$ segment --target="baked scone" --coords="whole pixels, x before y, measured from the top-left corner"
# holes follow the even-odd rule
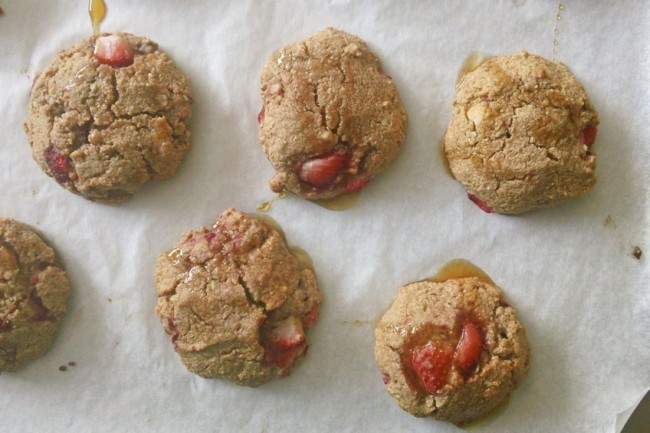
[[[452,117],[444,141],[444,151],[451,172],[468,192],[469,197],[485,211],[507,214],[517,214],[553,205],[586,194],[595,184],[595,157],[590,151],[595,139],[599,119],[582,86],[564,64],[521,51],[518,55],[490,58],[473,71],[466,74],[457,85]]]
[[[6,218],[0,218],[0,371],[15,371],[27,362],[41,356],[47,352],[52,344],[61,319],[65,315],[70,286],[66,274],[57,261],[53,250],[31,229],[22,223]]]
[[[85,40],[58,54],[52,63],[44,69],[35,82],[30,96],[28,117],[25,126],[34,158],[43,171],[67,189],[94,201],[105,202],[119,202],[131,196],[149,180],[169,178],[174,174],[189,146],[189,122],[191,115],[191,88],[186,76],[167,55],[160,51],[157,44],[151,40],[126,33],[104,34]]]
[[[318,289],[315,275],[311,265],[300,259],[288,248],[282,233],[266,221],[230,208],[221,214],[211,228],[202,227],[185,233],[176,248],[159,256],[156,272],[156,285],[158,296],[156,312],[176,351],[189,371],[206,378],[224,377],[240,385],[257,386],[276,376],[286,376],[296,361],[303,357],[307,348],[306,329],[312,326],[317,318],[322,296]]]
[[[276,192],[287,190],[307,199],[325,199],[362,189],[373,178],[388,167],[397,156],[405,136],[407,116],[393,81],[390,77],[383,73],[378,59],[360,38],[339,30],[328,28],[304,40],[287,45],[273,55],[263,69],[261,76],[261,88],[263,107],[258,117],[261,143],[276,172],[270,182],[270,188]]]
[[[439,281],[426,280],[412,283],[400,288],[394,302],[375,328],[375,357],[388,392],[405,411],[420,417],[429,416],[461,425],[487,414],[507,398],[526,376],[529,368],[530,351],[524,327],[517,319],[514,311],[504,299],[498,287],[478,277],[462,277]]]

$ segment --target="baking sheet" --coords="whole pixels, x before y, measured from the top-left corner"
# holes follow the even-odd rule
[[[42,173],[32,159],[23,127],[31,82],[58,52],[92,33],[85,1],[0,0],[4,15],[0,17],[0,214],[31,224],[53,243],[68,271],[74,289],[67,314],[52,351],[19,372],[0,376],[2,432],[224,431],[271,432],[289,431],[458,432],[454,425],[413,417],[402,411],[386,393],[373,357],[373,327],[402,284],[429,276],[450,259],[462,256],[480,266],[502,287],[528,329],[533,352],[531,374],[500,414],[467,430],[484,432],[521,431],[618,432],[632,408],[650,387],[649,203],[650,119],[650,3],[624,0],[611,6],[593,2],[474,1],[454,2],[350,1],[237,1],[107,0],[109,10],[102,31],[127,31],[156,40],[190,76],[195,96],[191,150],[174,179],[148,185],[132,199],[120,205],[95,204],[67,192]],[[287,378],[252,389],[192,375],[183,368],[153,312],[156,298],[152,279],[156,256],[176,243],[183,231],[210,223],[230,204],[250,213],[273,196],[266,184],[273,172],[258,142],[256,116],[261,104],[258,87],[260,69],[272,52],[286,43],[306,37],[329,25],[363,37],[381,58],[385,71],[395,79],[410,117],[407,139],[397,162],[364,190],[358,203],[348,211],[334,212],[294,197],[275,201],[268,213],[284,227],[290,243],[310,252],[325,299],[320,320],[311,332],[308,358]],[[512,54],[523,49],[564,61],[583,83],[601,118],[596,144],[598,184],[586,198],[519,217],[487,215],[467,200],[461,187],[445,173],[438,146],[450,116],[456,74],[469,53]],[[639,260],[632,255],[635,245],[646,251]]]

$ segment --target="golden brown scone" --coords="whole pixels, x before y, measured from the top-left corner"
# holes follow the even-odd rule
[[[582,86],[562,62],[548,60],[536,55],[523,52],[513,56],[492,58],[464,76],[457,86],[452,117],[445,137],[444,148],[447,161],[454,176],[466,189],[470,198],[485,211],[507,214],[517,214],[553,205],[568,199],[585,195],[595,184],[595,157],[590,150],[595,138],[599,119]]]
[[[443,282],[427,281],[415,282],[400,288],[395,301],[379,322],[375,330],[375,356],[388,392],[405,411],[417,416],[430,416],[460,425],[485,415],[506,399],[527,375],[530,355],[525,329],[517,319],[514,310],[504,300],[499,288],[477,277],[451,278]]]
[[[66,312],[67,301],[70,288],[66,274],[57,262],[53,250],[35,233],[28,226],[7,218],[0,218],[0,371],[15,371],[25,363],[45,354],[52,345],[60,321]]]
[[[178,354],[189,371],[207,378],[224,377],[240,385],[256,386],[276,376],[282,377],[288,374],[294,363],[304,355],[307,348],[306,329],[312,326],[318,316],[318,309],[322,300],[311,265],[300,261],[287,246],[282,233],[265,221],[230,208],[221,214],[210,229],[204,227],[185,233],[176,248],[160,255],[156,271],[156,284],[158,296],[156,311]]]
[[[287,45],[274,54],[265,66],[261,76],[263,107],[258,118],[260,125],[260,140],[266,153],[276,172],[270,182],[271,189],[276,192],[288,190],[307,199],[325,199],[362,189],[374,177],[387,168],[397,156],[405,136],[407,117],[392,79],[383,73],[378,59],[360,38],[333,28],[328,28],[304,40]]]
[[[151,40],[126,33],[116,33],[93,36],[58,54],[54,61],[39,75],[31,92],[28,117],[25,127],[31,146],[33,156],[43,171],[68,190],[94,201],[105,202],[119,202],[131,196],[148,181],[169,178],[174,174],[189,146],[189,122],[191,115],[191,89],[187,78],[168,56],[159,50],[158,45]]]

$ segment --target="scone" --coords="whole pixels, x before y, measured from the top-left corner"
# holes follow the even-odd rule
[[[0,371],[15,371],[27,362],[41,356],[47,352],[52,344],[61,319],[65,314],[70,287],[66,274],[57,261],[53,250],[32,230],[25,225],[6,218],[0,218]]]
[[[115,33],[94,36],[60,52],[51,64],[45,68],[36,80],[30,96],[28,117],[25,126],[34,158],[44,172],[68,190],[94,201],[105,202],[119,202],[129,197],[150,180],[169,178],[174,174],[189,146],[189,122],[191,115],[191,89],[187,78],[169,57],[161,51],[153,41],[126,33]]]
[[[390,77],[383,73],[378,59],[359,37],[332,28],[328,28],[304,40],[287,45],[275,53],[265,66],[261,75],[261,88],[263,107],[258,117],[261,143],[276,172],[270,182],[270,188],[276,192],[287,190],[307,199],[325,199],[362,189],[375,176],[386,169],[397,156],[405,136],[407,116],[393,81]]]
[[[459,277],[441,281],[426,280],[409,284],[399,289],[395,301],[379,322],[375,330],[375,357],[388,392],[405,411],[420,417],[429,416],[461,425],[485,415],[506,399],[528,374],[530,354],[525,329],[517,319],[515,312],[504,299],[499,288],[479,277]]]
[[[517,214],[549,206],[586,194],[595,184],[595,157],[590,151],[595,139],[599,119],[582,86],[564,64],[524,52],[512,56],[490,58],[472,72],[467,73],[457,85],[452,117],[444,141],[444,150],[449,167],[454,176],[466,189],[470,198],[485,211],[506,214]]]
[[[307,349],[306,331],[317,319],[322,296],[318,289],[315,274],[310,264],[300,260],[288,247],[282,233],[266,221],[230,208],[221,214],[211,228],[204,227],[185,233],[176,248],[159,256],[156,272],[156,285],[158,296],[156,312],[176,351],[189,371],[206,378],[224,377],[240,385],[257,386],[276,376],[286,376],[296,361],[303,357]]]

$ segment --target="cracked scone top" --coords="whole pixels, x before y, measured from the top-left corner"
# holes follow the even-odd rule
[[[498,287],[477,277],[466,277],[437,281],[422,281],[409,284],[399,289],[396,299],[375,328],[375,357],[388,392],[405,411],[417,416],[430,416],[462,425],[488,413],[505,400],[527,375],[530,355],[525,329],[517,319],[514,310],[504,300]]]
[[[54,61],[41,72],[34,84],[29,103],[29,111],[25,129],[30,141],[33,156],[43,171],[67,189],[91,200],[102,202],[119,202],[131,196],[149,180],[169,178],[174,174],[189,146],[189,122],[191,115],[191,90],[187,78],[168,56],[160,51],[156,42],[126,33],[114,33],[91,37],[58,54]]]
[[[299,260],[288,247],[280,230],[265,221],[230,208],[221,214],[210,229],[204,227],[185,233],[176,248],[160,255],[156,272],[156,284],[158,296],[156,312],[176,351],[189,371],[207,378],[224,377],[240,385],[256,386],[276,376],[282,377],[288,374],[295,362],[304,356],[307,348],[306,329],[312,326],[318,316],[318,309],[322,299],[311,265]]]
[[[471,200],[488,212],[517,214],[552,205],[574,197],[582,196],[591,190],[596,181],[594,173],[595,157],[589,150],[594,141],[599,120],[582,86],[564,64],[524,52],[513,56],[492,58],[464,76],[457,86],[452,117],[444,141],[445,156],[453,176],[465,187]]]
[[[15,371],[25,363],[46,353],[53,343],[60,320],[66,312],[67,300],[70,288],[66,274],[56,260],[53,250],[32,230],[25,225],[6,218],[0,218],[0,371]]]
[[[271,189],[276,192],[287,190],[308,199],[325,199],[362,189],[374,177],[387,168],[397,156],[405,136],[407,116],[392,79],[383,73],[378,59],[360,38],[332,28],[328,28],[304,40],[285,46],[274,54],[265,66],[261,75],[261,88],[263,107],[258,117],[261,143],[276,172],[270,182]]]

